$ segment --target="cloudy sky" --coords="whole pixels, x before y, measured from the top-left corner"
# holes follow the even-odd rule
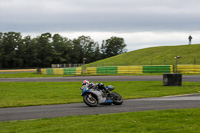
[[[128,51],[136,50],[138,49],[155,46],[178,45],[188,44],[188,36],[191,34],[193,38],[191,43],[195,44],[200,43],[200,0],[0,0],[0,32],[8,32],[10,31],[21,32],[23,36],[30,35],[34,37],[43,33],[48,32],[53,34],[58,33],[61,35],[70,39],[76,38],[82,35],[89,36],[95,41],[99,42],[100,45],[103,39],[107,39],[113,36],[123,37],[127,46]]]

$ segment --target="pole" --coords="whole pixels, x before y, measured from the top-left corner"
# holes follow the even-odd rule
[[[177,69],[178,59],[176,56],[176,69],[175,73],[177,73]]]

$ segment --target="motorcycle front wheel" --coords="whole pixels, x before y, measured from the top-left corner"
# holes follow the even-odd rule
[[[83,100],[85,103],[86,104],[91,107],[96,107],[98,103],[95,97],[89,94],[85,94],[87,95],[84,95]]]
[[[123,99],[118,93],[114,92],[111,93],[111,94],[113,102],[113,104],[117,105],[121,105],[123,103]]]

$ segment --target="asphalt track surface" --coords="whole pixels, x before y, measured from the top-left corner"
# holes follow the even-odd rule
[[[200,94],[192,94],[194,95],[176,96],[166,97],[154,98],[132,99],[123,101],[125,102],[121,105],[101,106],[91,108],[83,103],[68,104],[50,105],[36,106],[22,107],[4,108],[0,108],[0,121],[8,121],[23,120],[43,118],[50,118],[67,116],[76,115],[82,115],[105,114],[115,113],[130,112],[140,111],[155,110],[176,109],[185,108],[200,108]],[[162,76],[86,76],[82,77],[65,77],[43,78],[0,78],[0,82],[71,82],[78,81],[80,82],[85,79],[96,82],[103,81],[161,81],[163,80]],[[200,75],[194,75],[192,76],[183,76],[183,82],[200,82]]]
[[[76,82],[81,82],[86,79],[90,81],[96,82],[105,81],[161,81],[163,80],[163,76],[76,76],[72,77],[57,77],[39,78],[0,78],[0,82]],[[200,75],[186,75],[182,76],[182,81],[185,82],[200,82]]]
[[[192,94],[194,95],[176,96],[167,97],[153,98],[148,98],[138,99],[124,100],[124,103],[121,105],[100,105],[96,107],[89,107],[83,103],[69,104],[52,105],[38,106],[23,107],[9,108],[1,108],[0,111],[0,121],[7,121],[22,120],[35,119],[42,118],[46,118],[61,117],[75,115],[84,115],[105,114],[115,113],[132,112],[140,111],[157,110],[173,109],[194,108],[199,108],[200,106],[200,94]]]

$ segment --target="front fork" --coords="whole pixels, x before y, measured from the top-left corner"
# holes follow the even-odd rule
[[[88,96],[90,98],[92,98],[92,96],[90,92]]]
[[[105,91],[109,94],[110,94],[112,93],[108,90]]]
[[[111,92],[108,90],[106,90],[106,93],[105,91],[107,99],[111,96]]]

